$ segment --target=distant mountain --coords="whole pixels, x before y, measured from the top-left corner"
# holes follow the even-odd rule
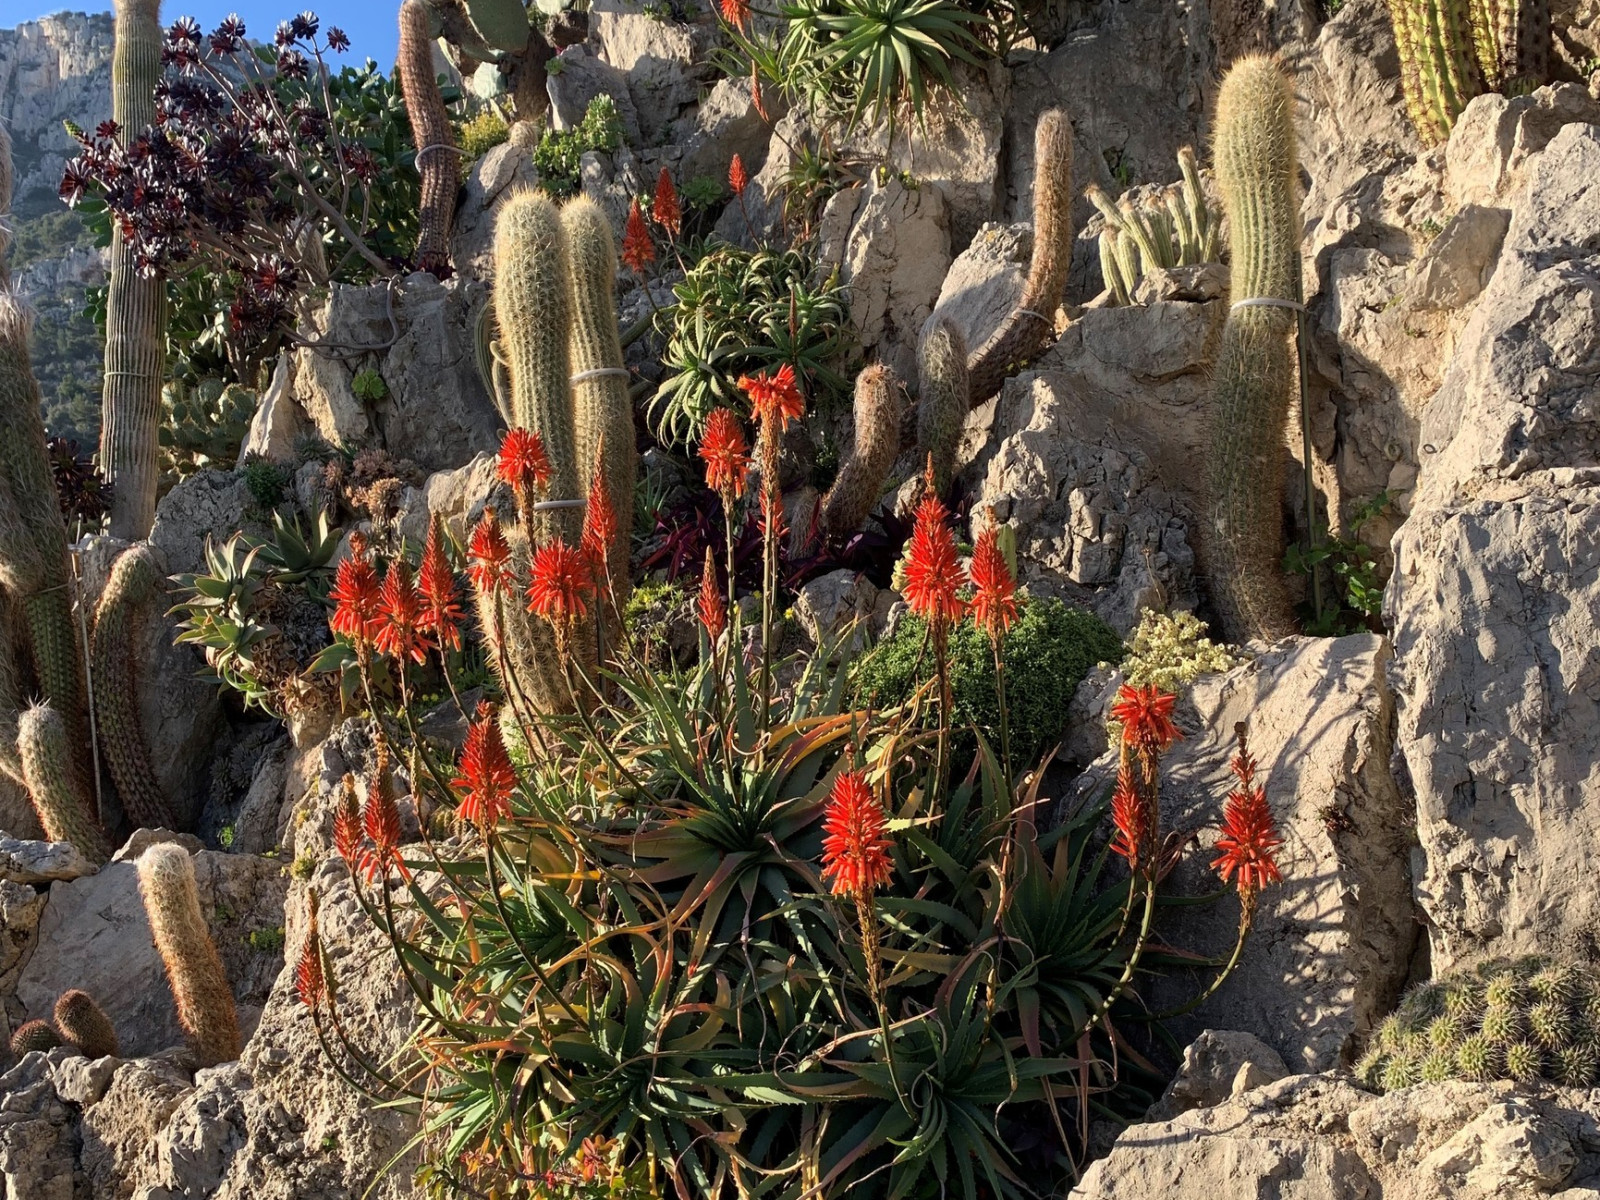
[[[113,19],[109,13],[64,12],[0,31],[0,118],[11,133],[17,181],[14,203],[16,234],[11,261],[18,286],[38,313],[30,348],[44,396],[45,419],[52,432],[76,438],[88,449],[98,440],[102,344],[93,322],[84,313],[87,289],[105,283],[105,259],[78,218],[61,204],[56,193],[62,170],[75,148],[62,123],[68,119],[88,128],[109,117]]]

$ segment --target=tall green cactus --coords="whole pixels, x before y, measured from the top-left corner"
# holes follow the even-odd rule
[[[1408,111],[1425,145],[1443,144],[1467,103],[1485,90],[1521,95],[1549,80],[1552,50],[1550,0],[1389,0],[1391,21],[1400,58],[1402,83]]]
[[[163,960],[181,1024],[202,1067],[238,1059],[241,1043],[234,1000],[222,963],[202,913],[192,857],[181,845],[162,843],[148,848],[136,862],[141,895],[158,952]]]
[[[919,394],[917,413],[918,459],[923,462],[931,461],[937,489],[941,495],[948,490],[952,479],[971,389],[967,369],[967,350],[960,330],[950,318],[936,316],[929,321],[918,346]]]
[[[619,609],[627,603],[637,470],[632,404],[624,362],[615,302],[617,255],[614,233],[604,212],[592,199],[580,196],[568,202],[561,210],[561,222],[568,241],[570,331],[568,337],[577,460],[587,475],[598,461],[617,524],[617,533],[608,551],[608,566]]]
[[[1030,269],[1019,303],[986,342],[972,354],[968,364],[971,385],[970,406],[981,404],[996,394],[1007,376],[1046,346],[1055,334],[1054,315],[1062,300],[1071,263],[1074,236],[1071,219],[1073,135],[1070,121],[1061,110],[1049,110],[1040,116],[1035,132],[1034,241]]]
[[[494,294],[501,349],[511,378],[511,406],[514,425],[538,432],[554,469],[548,493],[553,500],[580,500],[582,473],[574,431],[569,340],[570,307],[568,242],[557,207],[545,194],[529,190],[509,198],[497,219],[494,246]],[[541,541],[556,537],[576,547],[581,531],[581,509],[567,508],[543,512],[535,532]]]
[[[3,123],[0,123],[0,217],[10,213],[14,184],[14,170],[11,153],[11,139]],[[8,255],[12,234],[9,220],[0,218],[0,289],[9,287]]]
[[[107,480],[113,485],[110,532],[118,538],[137,541],[147,535],[153,523],[159,474],[158,447],[167,314],[165,282],[139,276],[134,251],[114,223],[107,307],[100,461]],[[117,0],[112,70],[113,118],[124,141],[137,137],[155,118],[155,91],[162,70],[159,0]]]
[[[119,1052],[118,1040],[114,1027],[106,1014],[88,993],[79,989],[72,989],[62,994],[57,1001],[54,1010],[55,1025],[61,1036],[91,1059],[117,1056]]]
[[[1204,546],[1212,594],[1230,641],[1279,637],[1294,632],[1295,624],[1281,568],[1284,550],[1281,514],[1286,428],[1295,376],[1287,340],[1299,291],[1301,266],[1292,85],[1277,61],[1261,54],[1238,59],[1221,83],[1215,124],[1214,164],[1231,233],[1232,308],[1225,325],[1214,371]]]
[[[1552,47],[1550,0],[1471,0],[1471,17],[1475,52],[1488,89],[1510,95],[1525,94],[1547,81],[1550,74]]]
[[[821,501],[820,522],[824,535],[841,540],[858,531],[882,493],[898,452],[904,384],[887,365],[873,364],[862,370],[856,378],[853,407],[854,441],[838,472],[835,482]]]
[[[0,588],[0,773],[17,785],[25,787],[17,744],[17,718],[21,708],[23,691],[17,662],[15,632],[16,618],[14,599],[4,588]]]
[[[459,166],[455,138],[435,75],[429,13],[421,0],[406,0],[400,5],[397,68],[417,156],[416,166],[421,182],[418,241],[416,255],[418,268],[444,278],[450,269],[449,240],[459,180]]]
[[[136,826],[176,828],[176,819],[152,767],[140,719],[136,644],[141,624],[163,593],[163,579],[148,545],[138,545],[123,553],[115,563],[97,609],[91,644],[91,662],[95,697],[94,714],[103,750],[123,808]]]
[[[94,816],[91,798],[83,782],[83,772],[75,768],[76,756],[82,752],[84,742],[72,740],[63,717],[47,703],[28,708],[18,717],[18,746],[24,780],[40,822],[50,840],[71,842],[90,861],[103,864],[110,859],[110,845]]]

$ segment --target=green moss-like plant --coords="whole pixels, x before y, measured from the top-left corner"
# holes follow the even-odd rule
[[[464,122],[457,128],[457,137],[465,158],[469,162],[508,140],[510,131],[506,123],[498,114],[485,110]]]
[[[1591,970],[1541,957],[1528,957],[1515,960],[1499,959],[1415,987],[1376,1032],[1356,1071],[1366,1084],[1384,1090],[1447,1079],[1528,1081],[1543,1079],[1574,1087],[1592,1086],[1600,1069],[1600,979]]]
[[[118,1039],[111,1021],[104,1011],[87,992],[74,988],[65,993],[58,999],[54,1009],[55,1024],[62,1038],[79,1049],[90,1059],[117,1056],[119,1051]]]
[[[1063,732],[1067,699],[1090,668],[1100,661],[1120,661],[1124,648],[1115,633],[1092,613],[1070,608],[1055,598],[1026,600],[1003,643],[1010,734],[1015,762],[1027,761],[1057,741]],[[932,676],[934,658],[925,646],[926,626],[920,618],[907,614],[892,633],[860,662],[853,682],[857,702],[884,705],[901,703]],[[999,721],[993,654],[986,635],[966,621],[950,635],[949,650],[954,709],[953,725],[974,724],[992,744],[998,745]]]

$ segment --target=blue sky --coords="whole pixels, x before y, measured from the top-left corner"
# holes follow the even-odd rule
[[[278,23],[308,5],[327,25],[338,25],[350,37],[351,49],[343,56],[335,56],[335,62],[360,65],[366,57],[374,57],[385,70],[393,64],[397,43],[398,0],[342,0],[320,7],[312,0],[163,0],[161,12],[163,25],[185,14],[196,18],[207,32],[233,11],[244,19],[250,37],[269,40]],[[81,10],[89,6],[82,3],[41,5],[34,0],[0,0],[0,28],[67,8]],[[108,12],[109,2],[100,7]]]

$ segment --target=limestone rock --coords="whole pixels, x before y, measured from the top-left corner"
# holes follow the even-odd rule
[[[866,355],[891,366],[902,379],[914,379],[916,338],[933,309],[951,261],[950,217],[942,191],[930,187],[908,188],[897,178],[881,183],[876,178],[863,188],[838,192],[829,203],[822,219],[818,257],[822,264],[839,268],[841,282],[849,289],[851,321]]]
[[[46,903],[46,895],[25,884],[0,878],[0,1000],[10,997],[15,988],[17,977],[32,950],[39,920]]]
[[[0,1195],[30,1200],[91,1200],[91,1194],[76,1161],[76,1116],[74,1110],[58,1095],[51,1075],[56,1062],[77,1052],[66,1047],[48,1053],[32,1052],[0,1077]]]
[[[1284,882],[1264,890],[1239,968],[1198,1011],[1167,1023],[1176,1037],[1196,1037],[1205,1027],[1249,1030],[1273,1048],[1292,1069],[1330,1069],[1354,1050],[1354,1043],[1391,1010],[1408,972],[1417,926],[1406,859],[1411,811],[1390,773],[1395,705],[1384,675],[1391,651],[1383,638],[1365,633],[1337,639],[1286,639],[1225,674],[1200,677],[1190,688],[1184,737],[1161,761],[1163,824],[1167,829],[1198,830],[1201,845],[1169,877],[1175,894],[1201,894],[1217,887],[1209,850],[1232,779],[1228,766],[1237,722],[1248,724],[1249,744],[1284,841],[1279,857]],[[1194,952],[1212,955],[1232,950],[1237,924],[1237,903],[1177,911],[1160,926],[1163,938]],[[1208,972],[1190,978],[1174,973],[1152,981],[1145,999],[1157,1011],[1177,1006],[1210,981]],[[1072,785],[1071,797],[1100,796],[1115,773],[1115,755],[1108,755]]]
[[[936,315],[950,318],[962,332],[969,350],[982,345],[1018,303],[1028,271],[1033,246],[1032,225],[1022,224],[1008,226],[991,223],[981,227],[966,248],[955,259],[943,279],[935,308]]]
[[[851,651],[859,650],[881,631],[893,593],[876,587],[869,580],[853,571],[841,569],[813,579],[801,587],[795,601],[795,615],[813,644],[821,644],[826,638],[839,636],[853,622],[857,629],[847,644]]]
[[[232,471],[204,470],[183,479],[159,500],[149,542],[160,553],[169,572],[175,574],[205,571],[204,549],[208,538],[220,546],[237,530],[258,537],[266,537],[270,530],[256,510],[243,476]]]
[[[1600,121],[1600,101],[1578,84],[1565,83],[1539,89],[1531,95],[1512,97],[1490,92],[1472,100],[1458,118],[1446,150],[1445,190],[1457,204],[1503,205],[1516,193],[1528,164],[1568,123]]]
[[[755,107],[749,79],[722,78],[714,84],[692,113],[680,118],[675,126],[672,141],[681,151],[677,173],[680,186],[702,177],[714,180],[727,192],[729,167],[735,154],[740,156],[747,173],[755,174],[763,167],[770,134],[767,124]],[[770,114],[782,99],[770,89],[763,98]]]
[[[363,287],[334,284],[328,300],[309,317],[308,337],[333,344],[337,354],[308,347],[296,351],[294,398],[322,438],[344,447],[381,447],[430,471],[455,467],[479,452],[497,447],[500,419],[477,371],[474,322],[487,294],[483,285],[460,278],[443,283],[426,273],[417,273],[386,285]],[[363,402],[352,389],[358,369],[375,369],[386,387],[383,399]]]
[[[589,11],[590,38],[602,59],[624,76],[637,113],[643,144],[655,144],[684,109],[698,99],[700,86],[716,76],[708,55],[718,36],[718,26],[708,13],[699,13],[693,22],[659,19],[624,0],[592,0]]]
[[[609,96],[615,103],[625,138],[630,146],[643,144],[639,116],[629,89],[627,76],[607,61],[590,53],[586,46],[579,44],[566,47],[549,65],[546,89],[550,99],[553,129],[564,131],[574,128],[582,122],[592,101],[602,95]]]
[[[74,879],[93,874],[98,868],[83,856],[72,843],[24,840],[0,835],[0,879],[22,884],[41,884]]]
[[[82,1124],[82,1166],[97,1197],[121,1200],[134,1196],[136,1182],[149,1178],[157,1165],[156,1139],[181,1101],[194,1090],[190,1075],[169,1058],[148,1058],[119,1063],[101,1095],[92,1105],[86,1106]]]
[[[1394,633],[1400,745],[1415,788],[1422,859],[1418,892],[1432,931],[1434,969],[1484,954],[1562,951],[1587,938],[1600,907],[1592,850],[1600,823],[1600,667],[1591,651],[1600,629],[1600,412],[1594,375],[1600,339],[1600,257],[1592,233],[1600,224],[1600,126],[1577,124],[1564,127],[1529,167],[1492,280],[1467,324],[1444,385],[1425,413],[1421,432],[1425,451],[1413,514],[1395,542],[1396,569],[1385,602]]]
[[[1144,607],[1194,608],[1194,556],[1187,539],[1188,505],[1160,484],[1149,455],[1116,423],[1084,402],[1084,393],[1064,375],[1036,371],[1008,381],[997,400],[974,410],[967,423],[962,454],[982,446],[963,476],[975,483],[974,512],[993,506],[997,519],[1018,529],[1018,579],[1037,595],[1055,595],[1072,604],[1090,607],[1120,633],[1129,633]]]
[[[473,163],[457,208],[451,234],[451,258],[455,271],[472,279],[488,282],[492,277],[492,254],[494,223],[501,203],[521,188],[538,186],[538,172],[533,166],[530,151],[513,139],[494,147]]]
[[[96,998],[113,1022],[124,1055],[139,1056],[182,1044],[183,1038],[162,963],[153,945],[132,861],[110,863],[94,875],[54,885],[39,925],[37,945],[18,978],[17,997],[29,1018],[48,1018],[60,993],[80,987]],[[282,900],[286,886],[281,864],[253,856],[203,852],[196,856],[196,874],[202,906],[241,1011],[241,1024],[247,1028],[282,965]]]
[[[1186,1049],[1179,1070],[1159,1101],[1150,1111],[1146,1120],[1167,1120],[1191,1109],[1212,1106],[1237,1094],[1281,1079],[1290,1073],[1277,1052],[1251,1033],[1206,1029]]]

